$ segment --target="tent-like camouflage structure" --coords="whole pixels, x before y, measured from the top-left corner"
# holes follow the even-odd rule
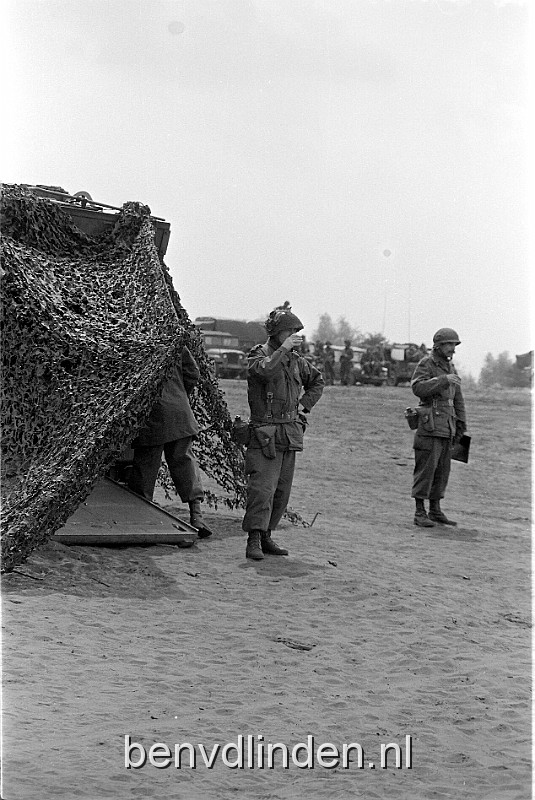
[[[191,402],[202,431],[195,445],[200,467],[225,490],[224,502],[234,507],[244,504],[243,455],[230,439],[231,419],[199,336],[174,290],[169,272],[156,251],[150,209],[138,203],[126,203],[107,231],[94,237],[81,232],[64,206],[38,196],[23,186],[4,185],[2,193],[2,430],[2,570],[10,571],[64,524],[140,428],[176,356],[185,343],[200,365],[201,380]]]

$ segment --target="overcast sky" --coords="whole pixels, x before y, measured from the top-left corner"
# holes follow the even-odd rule
[[[529,5],[521,2],[417,0],[4,0],[3,122],[0,179],[7,182],[58,185],[72,193],[86,189],[96,200],[115,205],[138,199],[172,224],[166,261],[188,314],[263,319],[274,305],[290,300],[310,339],[322,312],[336,320],[341,316],[364,333],[381,331],[392,341],[430,342],[437,327],[454,326],[462,340],[455,363],[477,378],[486,353],[523,353],[533,347],[530,325],[532,302],[528,169]]]

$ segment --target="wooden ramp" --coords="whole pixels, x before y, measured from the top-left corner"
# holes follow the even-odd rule
[[[67,545],[113,545],[176,544],[184,547],[191,546],[198,538],[196,529],[189,524],[171,514],[159,506],[130,491],[127,487],[108,478],[102,478],[87,499],[67,521],[63,527],[54,535],[53,539]]]

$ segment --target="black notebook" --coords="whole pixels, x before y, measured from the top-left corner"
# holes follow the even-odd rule
[[[460,441],[453,445],[451,458],[454,460],[459,461],[464,463],[468,463],[470,445],[471,441],[471,437],[465,434],[461,437]]]

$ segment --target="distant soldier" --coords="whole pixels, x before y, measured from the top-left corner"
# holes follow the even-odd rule
[[[304,336],[303,340],[300,346],[299,351],[303,357],[307,358],[309,355],[310,351],[310,347]]]
[[[373,355],[372,351],[369,347],[362,355],[361,360],[361,367],[363,374],[368,376],[372,374],[373,362]]]
[[[335,361],[335,354],[330,341],[326,341],[323,353],[324,357],[323,363],[324,367],[325,385],[334,385],[335,377],[334,367]]]
[[[461,379],[457,374],[451,359],[460,340],[456,332],[448,328],[441,328],[434,335],[432,352],[420,360],[414,372],[411,384],[412,391],[420,400],[419,409],[425,413],[420,413],[418,426],[414,440],[415,462],[412,492],[416,505],[414,524],[423,527],[432,527],[436,524],[457,525],[441,511],[440,501],[444,496],[450,472],[452,444],[459,441],[466,431],[466,418],[464,401],[461,389]],[[424,503],[425,498],[429,500],[429,514],[427,514]]]
[[[321,372],[323,368],[323,360],[324,356],[323,351],[324,346],[322,342],[318,340],[314,342],[313,356],[314,360],[315,367],[316,365]]]
[[[340,377],[342,385],[349,385],[353,366],[354,353],[351,347],[351,340],[349,339],[344,340],[345,347],[340,356]]]

